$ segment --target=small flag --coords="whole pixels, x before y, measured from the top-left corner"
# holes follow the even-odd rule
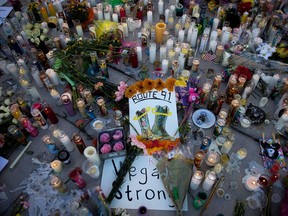
[[[202,59],[205,61],[213,61],[216,57],[216,55],[212,52],[214,51],[210,50],[202,56]]]

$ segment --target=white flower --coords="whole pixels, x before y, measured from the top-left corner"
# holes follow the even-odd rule
[[[47,34],[49,30],[46,28],[43,29],[43,34]]]
[[[34,28],[36,28],[40,29],[42,26],[40,23],[35,23],[34,26]]]
[[[4,110],[5,108],[4,104],[3,106],[2,104],[0,107],[0,110]]]
[[[5,112],[10,114],[10,110],[9,107],[7,107],[4,109],[4,113]]]
[[[43,41],[45,40],[46,36],[42,34],[40,36],[40,40]]]
[[[33,44],[35,42],[34,38],[31,38],[30,40]]]
[[[40,32],[41,34],[40,29],[37,28],[33,30],[33,37],[37,37],[40,36]]]
[[[28,30],[31,30],[33,26],[33,24],[29,23],[25,25],[24,28]]]
[[[1,113],[0,115],[0,119],[2,119],[4,117],[4,113]]]
[[[40,39],[39,38],[35,38],[35,43],[39,45],[40,43]]]
[[[18,122],[14,117],[12,120],[12,123],[17,124],[18,124]]]
[[[4,104],[8,106],[12,103],[11,102],[9,98],[7,99],[5,99]]]
[[[10,112],[6,113],[5,112],[4,117],[6,117],[10,116]]]

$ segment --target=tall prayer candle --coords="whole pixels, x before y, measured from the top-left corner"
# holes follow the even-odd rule
[[[154,63],[156,59],[156,44],[152,42],[151,44],[150,42],[149,53],[149,61],[151,64],[155,64]]]
[[[196,190],[198,189],[200,185],[202,180],[203,180],[204,175],[202,171],[197,170],[193,175],[190,182],[190,189],[192,190]]]
[[[215,172],[214,171],[210,171],[212,172],[209,172],[205,178],[203,183],[202,186],[203,190],[208,191],[210,190],[215,182],[217,177],[216,176]]]

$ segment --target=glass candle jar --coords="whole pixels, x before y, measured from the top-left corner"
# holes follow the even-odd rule
[[[109,115],[108,114],[108,110],[105,104],[105,102],[104,98],[100,96],[100,97],[97,98],[97,105],[99,106],[100,112],[103,116]]]
[[[203,150],[199,150],[196,154],[194,160],[194,164],[197,169],[199,169],[201,165],[205,155],[205,152]]]
[[[32,137],[36,137],[39,133],[38,129],[35,127],[34,126],[26,116],[22,115],[23,116],[20,116],[18,120],[25,129],[25,130],[29,132]]]
[[[76,101],[76,104],[79,111],[82,117],[85,118],[87,117],[85,110],[85,106],[86,106],[85,102],[82,98],[78,98]]]
[[[219,154],[216,152],[210,151],[206,153],[205,159],[205,163],[210,167],[214,167],[219,161]]]
[[[60,141],[63,145],[67,151],[72,152],[74,149],[75,148],[73,143],[70,140],[70,139],[66,133],[62,130],[61,129],[58,133],[58,137]]]
[[[82,173],[80,168],[77,168],[73,169],[73,170],[69,172],[69,178],[74,182],[75,182],[79,189],[81,189],[85,187],[86,186],[86,182],[85,181],[81,175],[81,173]]]
[[[206,176],[202,185],[202,189],[205,191],[209,191],[213,186],[215,182],[217,177],[214,171],[210,171]]]
[[[61,95],[61,99],[64,106],[67,112],[70,116],[75,116],[76,114],[75,109],[74,111],[71,95],[69,93],[65,93]]]
[[[77,133],[74,133],[72,137],[72,139],[80,153],[83,154],[84,152],[84,150],[86,147],[85,143],[81,136]]]
[[[94,103],[94,99],[90,90],[89,89],[85,89],[83,92],[83,94],[87,103],[93,104]],[[78,106],[78,103],[77,104]]]
[[[8,127],[8,131],[13,137],[14,138],[20,143],[20,144],[25,145],[28,143],[27,138],[19,129],[16,125],[11,125]]]
[[[14,103],[16,104],[12,104],[10,107],[10,112],[13,117],[17,120],[19,119],[19,117],[23,115],[18,104]]]
[[[54,154],[58,154],[59,152],[59,150],[56,145],[54,141],[49,135],[46,135],[42,137],[42,141],[48,149],[50,152],[50,153]]]
[[[50,180],[50,183],[54,189],[55,188],[58,192],[63,193],[69,192],[68,191],[68,190],[64,183],[63,183],[59,177],[55,176]]]
[[[193,175],[190,182],[190,189],[193,190],[197,190],[199,187],[204,177],[204,175],[202,171],[198,170],[193,174]]]
[[[31,112],[32,115],[35,120],[42,129],[48,129],[48,125],[46,121],[39,110],[34,108],[33,108]]]

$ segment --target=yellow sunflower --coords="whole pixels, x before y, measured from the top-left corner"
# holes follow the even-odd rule
[[[137,87],[133,85],[129,87],[128,87],[125,92],[125,97],[130,98],[137,93]]]
[[[155,88],[155,81],[151,79],[145,79],[142,83],[144,90],[144,92],[151,90]]]
[[[169,77],[166,81],[166,86],[169,91],[173,91],[174,90],[175,82],[176,84],[176,79],[175,79],[171,77]]]
[[[142,81],[138,81],[140,82],[137,82],[134,84],[137,88],[138,92],[143,93],[145,93],[145,89],[144,89]]]
[[[155,89],[158,89],[156,90],[161,91],[165,88],[166,88],[166,85],[164,81],[163,83],[163,80],[159,78],[156,80],[155,81],[156,85]]]

